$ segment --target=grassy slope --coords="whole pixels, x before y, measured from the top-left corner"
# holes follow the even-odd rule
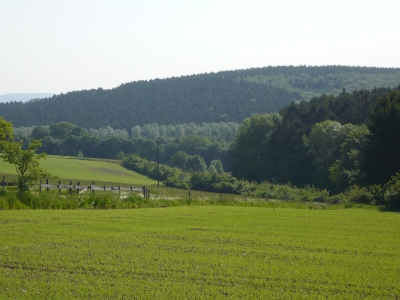
[[[145,186],[156,184],[157,182],[145,176],[124,168],[117,162],[113,162],[101,160],[80,160],[72,157],[52,156],[48,156],[47,158],[40,161],[41,167],[60,177],[63,183],[69,182],[69,180],[73,180],[74,184],[80,180],[82,185],[94,182],[98,185],[106,184],[137,185],[147,185]],[[0,161],[0,176],[6,175],[6,178],[15,178],[16,173],[14,166]]]
[[[239,207],[177,207],[161,209],[68,211],[44,210],[0,211],[0,298],[27,299],[87,298],[98,299],[274,299],[350,299],[354,298],[387,299],[397,299],[400,295],[399,278],[400,219],[397,214],[357,209],[328,211]]]

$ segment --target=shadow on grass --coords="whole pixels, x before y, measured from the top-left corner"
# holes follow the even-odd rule
[[[399,214],[400,214],[400,207],[398,206],[391,206],[385,205],[387,206],[383,206],[379,207],[379,211],[382,212],[395,212]]]

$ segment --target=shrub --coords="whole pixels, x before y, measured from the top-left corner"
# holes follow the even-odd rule
[[[368,190],[368,189],[364,187],[360,187],[356,185],[353,185],[346,190],[345,194],[348,199],[349,202],[362,203],[372,203],[374,199],[372,195]]]
[[[329,198],[329,191],[325,189],[321,191],[317,191],[316,194],[313,199],[314,202],[327,202],[327,201]]]
[[[340,193],[335,195],[334,195],[328,198],[327,201],[328,202],[332,204],[341,204],[346,203],[348,202],[348,198],[344,193]]]
[[[396,172],[396,175],[392,177],[388,183],[384,185],[384,201],[390,206],[394,208],[400,208],[400,174]]]

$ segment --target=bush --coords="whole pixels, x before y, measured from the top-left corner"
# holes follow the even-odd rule
[[[332,196],[327,199],[327,203],[328,202],[332,204],[341,204],[346,203],[348,202],[348,198],[344,193],[340,193]]]
[[[396,172],[396,175],[392,177],[390,181],[384,186],[384,200],[390,207],[395,208],[400,208],[400,174]]]
[[[373,202],[374,199],[372,195],[368,190],[368,189],[364,187],[360,187],[356,185],[354,185],[350,187],[345,191],[346,198],[347,197],[349,202],[360,203],[364,203],[368,204]]]
[[[327,202],[327,201],[329,198],[329,191],[325,189],[321,191],[317,191],[317,192],[313,199],[314,202]]]

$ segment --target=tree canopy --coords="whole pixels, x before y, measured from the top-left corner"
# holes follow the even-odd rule
[[[365,173],[365,179],[368,184],[378,183],[382,184],[386,182],[400,170],[400,90],[392,90],[391,92],[381,97],[377,103],[373,111],[367,124],[370,134],[367,138],[364,154],[364,159],[362,165],[362,169]]]
[[[0,149],[2,153],[0,155],[4,162],[8,162],[15,165],[15,167],[18,177],[17,184],[19,193],[23,194],[28,191],[30,187],[43,177],[51,177],[51,174],[42,169],[39,164],[39,159],[43,158],[47,155],[45,153],[39,154],[34,153],[41,145],[41,140],[32,140],[27,149],[23,150],[23,141],[14,142],[12,138],[12,124],[0,117]]]
[[[160,130],[162,125],[171,125],[208,122],[240,122],[254,114],[275,113],[290,103],[310,99],[324,95],[340,95],[343,88],[351,92],[355,90],[369,90],[377,86],[394,87],[400,83],[400,69],[356,67],[332,66],[311,67],[303,66],[287,66],[285,67],[269,67],[204,74],[126,83],[110,90],[96,89],[76,91],[58,95],[35,102],[24,103],[20,102],[0,103],[0,111],[3,117],[10,121],[16,126],[29,126],[48,125],[63,121],[67,121],[84,128],[102,128],[108,126],[130,132],[132,127],[157,122]],[[349,107],[348,114],[362,114],[364,109]],[[369,110],[369,106],[365,106],[364,110]],[[150,130],[149,135],[155,133]]]
[[[13,128],[11,123],[9,122],[8,122],[0,116],[0,141],[4,141],[13,138]]]

